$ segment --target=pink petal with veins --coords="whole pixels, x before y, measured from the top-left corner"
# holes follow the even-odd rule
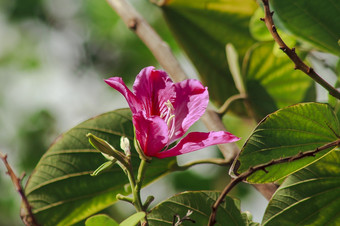
[[[167,74],[163,71],[158,70],[154,70],[154,67],[146,67],[138,74],[134,83],[133,88],[135,94],[144,104],[144,109],[148,116],[155,115],[161,115],[162,111],[164,113],[168,108],[163,104],[168,101],[172,102],[175,98],[176,93],[175,92],[174,84]]]
[[[133,123],[135,127],[136,139],[138,140],[143,151],[147,156],[154,156],[167,145],[168,141],[168,128],[164,120],[157,116],[146,117],[145,112],[140,112],[133,115]]]
[[[174,105],[175,113],[174,111],[175,117],[175,134],[171,141],[176,140],[184,135],[192,124],[194,124],[204,113],[208,105],[209,97],[207,88],[202,85],[198,80],[193,79],[189,79],[175,84],[176,90],[176,99]]]
[[[143,105],[136,97],[128,88],[120,77],[112,77],[103,81],[105,81],[105,82],[113,88],[120,92],[126,99],[132,112],[132,113],[136,113],[141,110],[143,109]]]
[[[228,132],[223,131],[213,132],[213,131],[208,133],[198,132],[192,132],[190,133],[186,136],[174,147],[170,149],[156,154],[156,157],[161,158],[171,157],[195,151],[209,146],[223,143],[227,143],[234,142],[239,140],[239,138]]]

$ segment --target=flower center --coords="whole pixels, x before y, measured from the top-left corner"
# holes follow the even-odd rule
[[[161,114],[161,118],[163,118],[167,124],[169,133],[168,135],[170,140],[174,134],[175,130],[175,119],[174,108],[169,99],[168,101],[164,103],[167,107],[167,108],[166,112]]]

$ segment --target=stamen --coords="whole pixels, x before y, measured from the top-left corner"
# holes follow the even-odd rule
[[[175,132],[175,114],[173,114],[174,108],[170,100],[168,100],[164,103],[167,107],[167,110],[161,114],[161,119],[162,117],[167,124],[169,133],[168,134],[169,139],[170,141]],[[165,150],[167,150],[170,144],[169,142],[165,148]]]
[[[171,102],[169,101],[171,100],[166,100],[168,101],[164,104],[171,110],[174,110],[174,108]]]
[[[168,124],[168,128],[171,128],[169,134],[169,138],[170,140],[173,136],[175,131],[175,115],[171,115],[174,117],[171,117],[172,121],[172,123],[170,127],[169,126]]]
[[[172,116],[171,114],[168,120],[167,119],[167,124],[168,128],[170,128],[170,124],[171,120],[176,116],[172,114]]]

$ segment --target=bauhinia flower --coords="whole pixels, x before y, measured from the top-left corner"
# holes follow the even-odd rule
[[[106,83],[121,93],[126,99],[132,112],[136,138],[142,150],[146,156],[153,157],[162,158],[175,156],[195,151],[208,146],[224,143],[234,142],[240,139],[227,131],[198,132],[190,132],[173,147],[169,148],[170,144],[176,141],[185,135],[190,126],[198,120],[203,114],[207,107],[209,99],[208,90],[198,80],[190,79],[178,83],[174,83],[164,71],[158,70],[154,70],[154,67],[145,67],[137,76],[131,92],[120,77],[113,77],[105,80]]]

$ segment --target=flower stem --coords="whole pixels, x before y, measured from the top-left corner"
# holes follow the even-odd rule
[[[141,162],[138,170],[137,181],[136,186],[136,190],[140,190],[142,186],[142,184],[145,174],[147,163],[147,161],[145,160],[141,160]]]
[[[132,203],[137,211],[138,212],[145,212],[146,210],[145,206],[142,204],[140,192],[142,187],[142,183],[144,178],[145,173],[147,164],[147,161],[145,160],[141,160],[141,162],[139,166],[137,177],[137,180],[135,180],[134,174],[132,168],[133,167],[130,167],[126,168],[127,175],[129,180],[132,192],[133,197],[132,199]],[[142,225],[147,225],[147,219],[146,217],[140,221]]]

